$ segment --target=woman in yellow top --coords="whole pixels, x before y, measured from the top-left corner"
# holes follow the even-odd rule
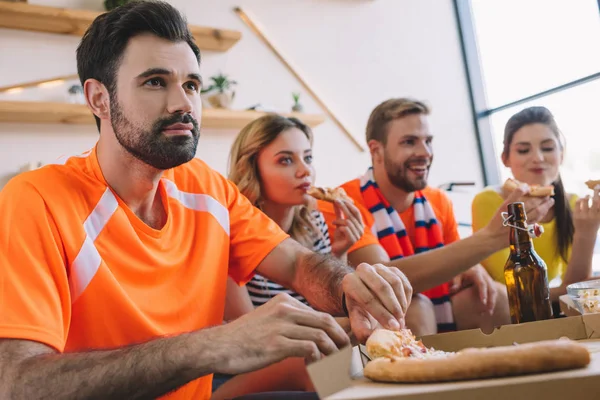
[[[597,233],[600,227],[600,200],[599,187],[595,191],[590,202],[590,195],[578,200],[575,195],[566,194],[559,171],[564,155],[564,139],[550,111],[543,107],[529,107],[510,117],[505,127],[502,160],[505,166],[510,169],[515,179],[529,185],[553,185],[555,189],[554,206],[540,222],[545,231],[542,236],[533,240],[535,250],[548,266],[548,280],[561,279],[560,286],[551,288],[551,301],[557,301],[558,297],[566,292],[566,285],[591,278],[592,271],[592,257]],[[472,205],[473,230],[477,231],[487,224],[506,197],[500,186],[486,188],[474,198]],[[493,278],[499,282],[504,283],[504,266],[509,256],[509,247],[492,255],[482,263]]]

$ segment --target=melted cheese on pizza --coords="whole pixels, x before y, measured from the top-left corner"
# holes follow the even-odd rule
[[[417,341],[416,338],[409,329],[405,329],[398,331],[393,331],[382,329],[377,329],[371,335],[366,343],[367,351],[372,359],[383,357],[407,357],[424,359],[429,358],[444,357],[452,353],[442,351],[431,348],[427,348],[421,341]]]

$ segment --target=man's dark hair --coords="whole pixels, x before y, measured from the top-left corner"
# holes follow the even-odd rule
[[[114,94],[116,83],[116,72],[122,60],[124,51],[130,39],[144,33],[151,33],[161,38],[175,42],[185,41],[190,46],[200,64],[200,51],[189,30],[185,17],[175,8],[165,1],[133,1],[112,10],[97,17],[83,36],[77,50],[77,64],[78,74],[82,85],[88,79],[95,79],[104,84],[111,95]],[[97,127],[100,131],[100,119],[95,115]]]

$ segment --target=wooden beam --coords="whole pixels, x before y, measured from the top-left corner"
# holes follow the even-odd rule
[[[25,30],[78,36],[82,36],[94,19],[102,13],[94,11],[50,7],[30,4],[0,1],[0,27]],[[241,39],[241,33],[237,31],[189,25],[197,45],[203,50],[223,52],[231,48],[235,43]]]
[[[94,124],[94,117],[86,105],[78,104],[43,102],[9,101],[0,101],[0,122],[14,123],[72,124]],[[206,129],[241,129],[250,122],[267,113],[254,111],[219,109],[204,109],[202,113],[202,127]],[[318,115],[295,113],[281,115],[296,117],[309,126],[314,127],[324,122],[326,118],[322,115]]]
[[[254,21],[248,15],[248,14],[239,7],[235,7],[234,11],[240,18],[263,42],[282,63],[288,70],[300,83],[339,128],[351,141],[356,146],[359,151],[364,152],[365,149],[350,132],[348,128],[341,122],[333,112],[317,94],[307,82],[283,55],[266,36]]]

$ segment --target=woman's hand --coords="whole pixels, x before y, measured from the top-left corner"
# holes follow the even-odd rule
[[[364,225],[361,214],[355,205],[350,200],[339,200],[334,203],[334,207],[336,215],[336,219],[332,222],[336,227],[333,237],[332,250],[333,255],[339,258],[344,258],[349,248],[361,238],[364,230]]]
[[[577,200],[573,212],[573,221],[576,235],[582,234],[596,237],[597,233],[600,228],[600,186],[594,189],[593,197],[587,196]]]

